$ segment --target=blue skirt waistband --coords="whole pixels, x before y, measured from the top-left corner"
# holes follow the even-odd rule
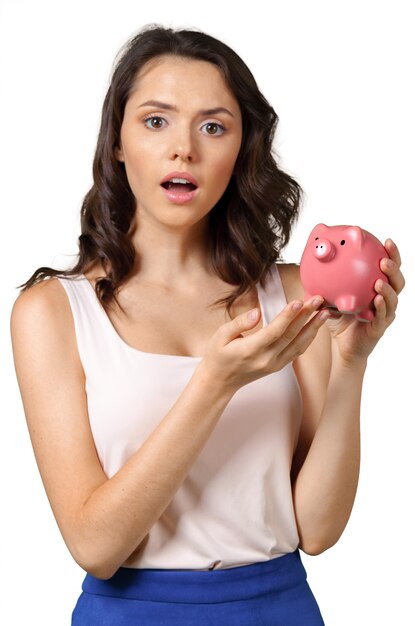
[[[302,563],[298,549],[291,553],[265,561],[221,570],[182,570],[142,569],[121,567],[110,579],[104,580],[87,573],[82,585],[82,590],[92,594],[130,599],[155,601],[199,603],[208,602],[223,602],[260,596],[290,588],[305,582],[307,577],[306,571]]]

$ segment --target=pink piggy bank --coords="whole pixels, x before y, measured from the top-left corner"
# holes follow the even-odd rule
[[[300,275],[306,298],[316,294],[323,296],[325,300],[321,307],[337,308],[340,312],[352,314],[360,321],[371,321],[374,317],[375,308],[373,300],[377,293],[374,288],[377,278],[389,283],[388,277],[380,270],[380,259],[389,257],[386,250],[379,240],[369,232],[356,226],[328,226],[324,224],[318,224],[312,231],[309,237],[300,262]]]

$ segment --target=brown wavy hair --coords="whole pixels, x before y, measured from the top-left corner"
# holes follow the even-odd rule
[[[127,179],[124,163],[117,160],[114,151],[119,145],[121,128],[126,103],[133,89],[137,75],[146,63],[156,57],[168,55],[207,61],[216,65],[221,71],[225,81],[239,103],[242,116],[242,141],[233,174],[223,195],[209,213],[209,261],[211,269],[226,282],[238,286],[230,295],[214,302],[211,306],[226,304],[226,309],[229,314],[233,302],[259,282],[264,287],[266,275],[273,264],[281,258],[281,251],[288,242],[293,225],[297,218],[303,191],[299,184],[278,166],[272,144],[279,119],[275,111],[260,91],[252,74],[242,59],[225,43],[197,29],[185,30],[166,28],[158,24],[148,24],[124,44],[114,61],[111,81],[104,100],[100,128],[93,163],[93,185],[84,197],[81,209],[81,234],[79,238],[79,257],[73,268],[61,271],[46,267],[39,267],[27,282],[18,287],[24,290],[47,277],[57,276],[66,277],[82,274],[100,260],[106,275],[95,282],[96,295],[105,309],[114,298],[117,303],[117,290],[129,277],[133,269],[136,255],[131,236],[136,209],[135,199]]]

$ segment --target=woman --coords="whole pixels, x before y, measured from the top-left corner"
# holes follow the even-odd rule
[[[319,608],[307,581],[299,550],[315,556],[338,542],[352,510],[359,474],[359,416],[361,389],[369,355],[395,316],[398,294],[404,286],[398,250],[390,239],[384,244],[391,258],[380,263],[391,284],[376,284],[375,319],[369,324],[322,309],[319,294],[304,303],[297,265],[278,263],[300,208],[301,187],[280,169],[271,152],[278,118],[243,61],[225,44],[197,30],[170,30],[156,25],[145,28],[129,41],[116,65],[105,100],[93,169],[95,183],[83,201],[78,263],[69,271],[39,268],[25,284],[13,308],[11,324],[16,370],[36,459],[60,531],[74,559],[87,573],[72,618],[72,626],[108,624],[215,624],[309,626],[324,624]]]

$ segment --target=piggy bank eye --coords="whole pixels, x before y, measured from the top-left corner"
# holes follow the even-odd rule
[[[315,237],[315,240],[318,240],[319,238],[320,237]]]
[[[345,240],[341,240],[340,245],[344,246],[343,245],[345,244]]]

